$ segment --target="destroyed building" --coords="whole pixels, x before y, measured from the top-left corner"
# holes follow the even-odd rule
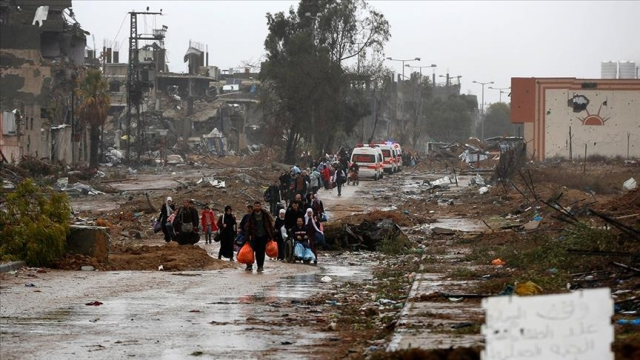
[[[75,97],[73,93],[75,81],[82,74],[85,64],[86,33],[75,19],[71,0],[1,0],[0,5],[0,63],[1,73],[0,109],[1,115],[0,148],[3,161],[19,161],[25,155],[69,164],[88,161],[89,137],[73,115]]]

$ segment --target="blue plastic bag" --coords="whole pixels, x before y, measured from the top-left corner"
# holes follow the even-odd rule
[[[316,246],[325,246],[325,237],[323,233],[317,232],[315,234],[315,242]]]
[[[309,262],[315,261],[316,259],[316,258],[313,252],[310,248],[306,248],[304,251],[303,260]]]
[[[305,249],[303,245],[301,243],[297,242],[296,243],[294,247],[294,257],[297,259],[303,259],[304,253],[305,253]]]

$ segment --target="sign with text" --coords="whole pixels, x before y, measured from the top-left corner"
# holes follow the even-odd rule
[[[587,289],[565,294],[523,297],[507,296],[485,298],[481,304],[486,313],[486,321],[482,328],[486,346],[480,357],[484,360],[605,360],[613,360],[614,356],[610,349],[614,338],[614,330],[611,324],[611,318],[613,314],[613,301],[608,287],[602,289]]]

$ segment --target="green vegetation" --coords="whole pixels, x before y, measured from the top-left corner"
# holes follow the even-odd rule
[[[23,260],[30,266],[48,266],[61,257],[65,253],[66,236],[70,233],[69,217],[71,211],[66,194],[38,187],[32,180],[28,179],[17,186],[16,191],[7,196],[7,212],[0,211],[0,259],[4,261]]]

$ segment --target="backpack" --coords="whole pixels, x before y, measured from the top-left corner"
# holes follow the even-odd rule
[[[263,195],[263,198],[265,202],[270,202],[271,200],[271,193],[270,188],[267,188]]]

